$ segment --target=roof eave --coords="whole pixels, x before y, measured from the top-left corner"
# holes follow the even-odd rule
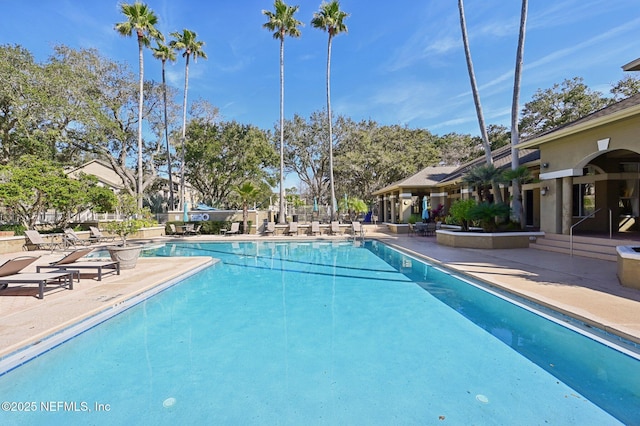
[[[557,139],[588,130],[609,123],[627,118],[636,115],[640,114],[640,104],[639,104],[632,107],[610,114],[590,120],[549,133],[533,139],[529,141],[522,142],[516,146],[519,148],[535,148],[545,143],[553,141]]]

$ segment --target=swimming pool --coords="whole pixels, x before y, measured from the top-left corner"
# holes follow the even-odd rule
[[[169,244],[150,253],[163,256],[210,255],[223,261],[0,377],[0,395],[7,401],[38,404],[32,412],[0,412],[1,424],[179,424],[431,424],[445,421],[451,424],[637,424],[640,420],[640,361],[585,337],[438,269],[380,243],[319,242],[291,243],[231,243]]]

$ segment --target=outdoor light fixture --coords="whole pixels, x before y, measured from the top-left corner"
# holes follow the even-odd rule
[[[542,187],[540,191],[541,195],[544,196],[548,194],[549,190],[549,188],[545,186],[546,187]]]
[[[547,168],[549,167],[549,163],[544,162],[543,164],[542,162],[542,167],[546,169]]]

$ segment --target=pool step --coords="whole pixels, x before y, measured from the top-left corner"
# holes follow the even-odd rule
[[[617,261],[616,246],[621,245],[629,245],[631,241],[605,238],[578,236],[573,236],[573,255],[611,261]],[[530,243],[530,248],[561,253],[567,254],[571,254],[570,239],[569,235],[555,234],[546,233],[544,237],[538,237],[536,241]]]

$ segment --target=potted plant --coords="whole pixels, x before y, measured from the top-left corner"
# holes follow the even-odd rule
[[[112,260],[120,262],[120,269],[134,269],[143,246],[140,244],[127,244],[127,237],[141,229],[146,222],[135,217],[137,213],[136,202],[132,196],[124,194],[119,197],[119,207],[120,213],[125,215],[125,220],[109,222],[105,227],[107,231],[120,237],[121,244],[107,247]]]

